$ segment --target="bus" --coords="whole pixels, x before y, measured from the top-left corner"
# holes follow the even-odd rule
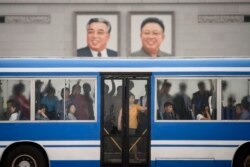
[[[250,58],[206,58],[194,59],[189,58],[167,59],[101,59],[35,58],[31,59],[17,58],[2,58],[0,64],[0,159],[2,167],[113,167],[204,167],[250,167],[250,124],[249,120],[250,98]]]

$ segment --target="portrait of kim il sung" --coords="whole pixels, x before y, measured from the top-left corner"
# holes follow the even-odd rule
[[[76,15],[76,51],[77,57],[100,58],[107,58],[116,57],[119,55],[118,46],[118,14],[116,13],[83,13],[77,12]]]
[[[174,55],[173,44],[173,13],[171,12],[144,13],[136,12],[131,12],[130,18],[131,22],[130,29],[130,56],[133,57],[158,58],[161,57],[171,57]]]

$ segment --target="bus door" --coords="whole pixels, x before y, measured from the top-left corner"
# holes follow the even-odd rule
[[[101,139],[101,166],[106,167],[128,167],[141,166],[146,167],[150,166],[150,117],[150,78],[149,74],[141,75],[143,74],[135,75],[121,75],[117,74],[113,75],[109,74],[102,74],[102,111],[101,118],[102,116]]]

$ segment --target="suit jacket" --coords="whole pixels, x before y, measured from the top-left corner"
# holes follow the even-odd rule
[[[131,56],[134,57],[151,57],[149,53],[142,48],[141,49],[135,52],[133,52]],[[165,57],[172,56],[167,53],[162,51],[161,51],[159,51],[158,56],[159,57]]]
[[[78,49],[77,52],[77,56],[80,57],[93,57],[93,56],[89,47],[87,45],[86,47]],[[117,57],[117,52],[113,50],[109,49],[107,49],[107,55],[110,57]]]

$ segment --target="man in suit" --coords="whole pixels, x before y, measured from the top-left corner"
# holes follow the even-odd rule
[[[107,44],[110,37],[111,28],[111,24],[106,20],[102,18],[91,18],[87,24],[87,46],[83,48],[78,49],[77,52],[77,56],[80,57],[104,57],[102,58],[109,57],[115,57],[117,56],[117,52],[113,50],[109,49],[107,49]]]
[[[154,17],[149,17],[144,20],[141,25],[141,32],[140,36],[142,45],[142,48],[141,49],[137,51],[132,53],[132,57],[161,57],[170,56],[169,54],[160,50],[160,47],[165,37],[164,33],[165,29],[163,22],[159,19]]]

